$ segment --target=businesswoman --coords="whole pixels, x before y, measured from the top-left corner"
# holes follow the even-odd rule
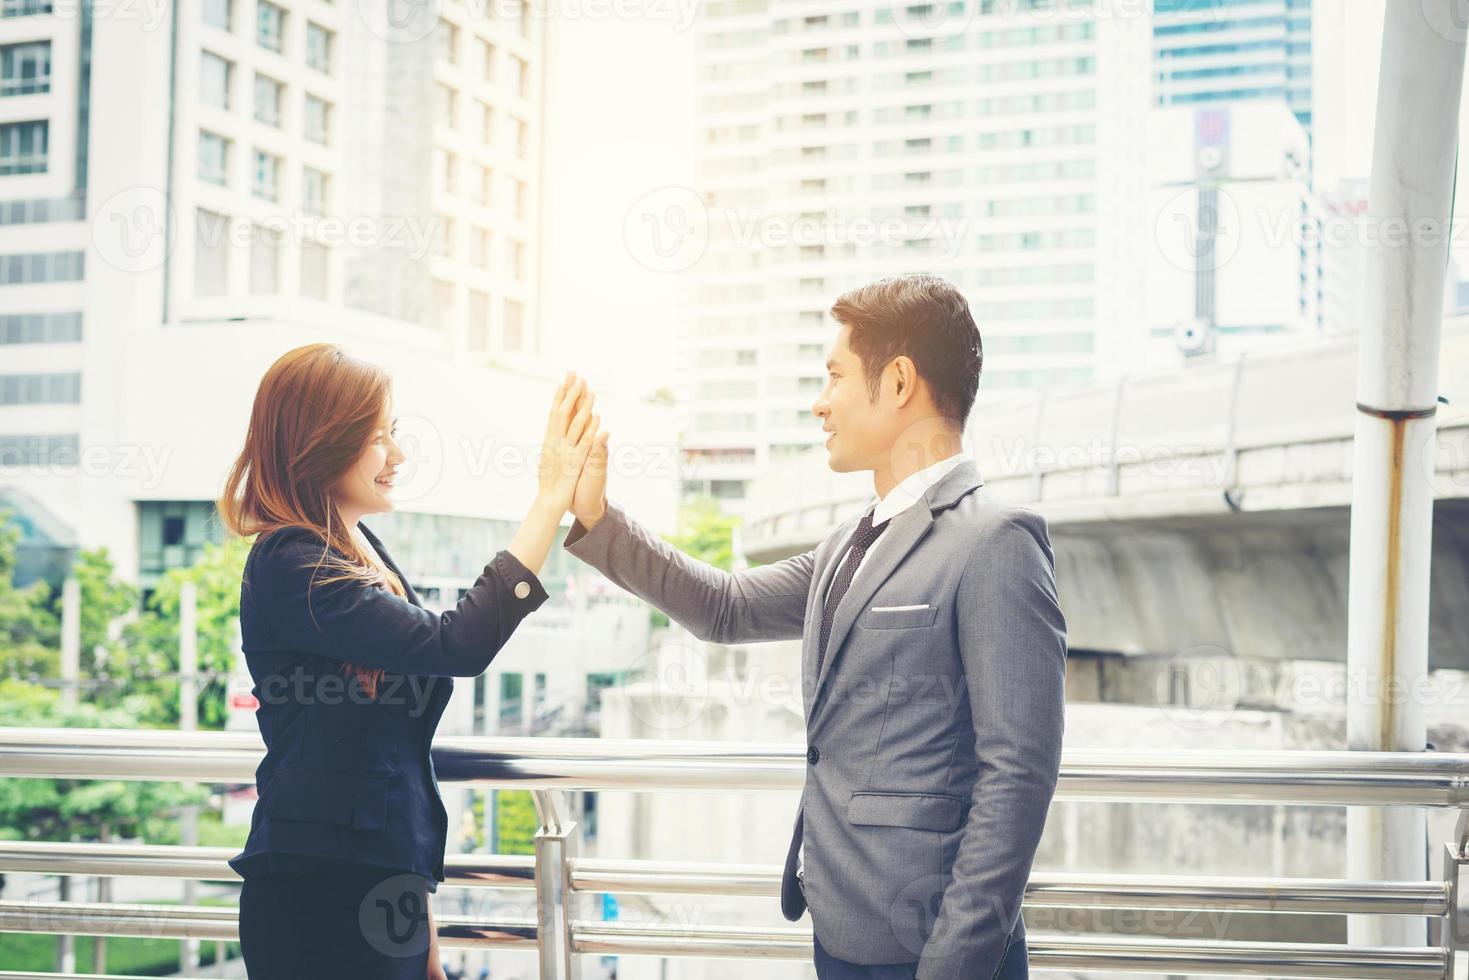
[[[425,610],[382,542],[359,520],[393,508],[388,492],[404,456],[394,440],[388,375],[378,367],[349,356],[332,344],[314,344],[290,351],[270,367],[258,388],[243,450],[228,476],[218,509],[233,534],[258,535],[246,560],[241,593],[243,647],[259,704],[256,717],[268,752],[256,772],[259,797],[244,850],[228,862],[244,879],[240,900],[240,939],[249,977],[259,980],[436,980],[442,978],[429,895],[443,879],[447,818],[429,748],[456,678],[480,675],[522,620],[549,598],[537,577],[600,427],[586,383],[569,373],[553,397],[538,469],[539,491],[519,529],[454,607],[440,614]]]

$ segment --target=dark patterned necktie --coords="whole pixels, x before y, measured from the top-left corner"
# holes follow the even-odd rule
[[[873,527],[872,513],[863,516],[853,536],[848,554],[831,586],[824,606],[821,627],[817,671],[818,678],[826,655],[836,610],[847,591],[866,552],[888,526],[889,520]]]

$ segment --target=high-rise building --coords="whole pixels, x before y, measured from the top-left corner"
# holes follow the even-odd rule
[[[1309,182],[1309,140],[1296,118],[1282,103],[1259,102],[1161,107],[1151,113],[1147,135],[1151,187],[1149,209],[1155,230],[1154,245],[1143,258],[1147,265],[1146,316],[1149,340],[1137,349],[1132,366],[1141,368],[1218,354],[1225,356],[1321,332],[1325,327],[1321,240],[1330,227]]]
[[[1283,100],[1310,135],[1313,123],[1312,0],[1154,0],[1155,90],[1160,106],[1255,100]]]
[[[193,389],[190,375],[213,372],[255,372],[291,345],[327,338],[412,353],[389,359],[435,373],[434,356],[534,373],[541,344],[537,314],[539,157],[545,21],[517,3],[420,5],[339,4],[316,0],[206,0],[188,5],[7,2],[0,9],[0,484],[16,508],[48,511],[30,526],[60,528],[61,547],[109,545],[124,571],[148,586],[163,570],[196,557],[219,476],[204,470],[148,487],[129,481],[123,460],[183,448],[153,411]],[[171,404],[211,462],[242,435],[239,404],[216,407]]]
[[[696,87],[701,134],[694,215],[707,230],[707,245],[692,266],[692,290],[681,383],[688,413],[684,442],[687,493],[710,493],[738,511],[748,482],[768,466],[820,444],[820,427],[809,410],[825,382],[824,354],[835,335],[828,308],[841,291],[880,277],[913,271],[944,275],[965,291],[981,330],[987,357],[980,398],[1006,389],[1088,383],[1115,369],[1125,355],[1112,347],[1110,324],[1137,324],[1142,272],[1134,257],[1144,236],[1143,132],[1148,108],[1151,32],[1148,17],[1115,15],[1085,6],[990,0],[897,4],[883,0],[845,0],[817,10],[793,0],[721,0],[700,8]]]
[[[388,369],[406,462],[399,469],[395,512],[369,517],[428,608],[449,608],[513,534],[536,490],[535,457],[557,372],[538,362],[538,186],[545,20],[508,1],[411,5],[320,0],[210,0],[165,5],[4,0],[0,16],[0,511],[13,510],[27,540],[27,572],[57,579],[79,549],[106,548],[120,576],[149,591],[168,570],[195,564],[207,543],[225,537],[212,505],[242,441],[258,379],[281,353],[309,342],[332,341]],[[457,685],[440,734],[578,731],[594,719],[597,695],[642,653],[648,615],[629,599],[603,594],[562,548],[554,548],[538,574],[553,598],[480,676]],[[661,529],[671,529],[676,471],[673,426],[666,410],[632,403],[616,407],[620,437],[644,454],[634,472],[619,475],[619,495]],[[450,828],[473,828],[471,789],[445,789]]]

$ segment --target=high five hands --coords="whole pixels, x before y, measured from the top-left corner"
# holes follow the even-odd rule
[[[553,395],[538,471],[540,496],[561,513],[569,511],[589,529],[599,520],[605,511],[609,432],[600,431],[600,415],[591,412],[596,398],[587,385],[586,380],[569,371]]]

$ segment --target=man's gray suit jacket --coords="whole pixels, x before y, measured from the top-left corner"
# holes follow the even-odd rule
[[[1062,741],[1066,640],[1046,522],[1037,512],[990,498],[974,463],[966,459],[926,489],[923,499],[894,517],[838,607],[820,677],[817,672],[822,603],[859,518],[853,517],[810,552],[733,574],[684,555],[611,504],[590,532],[578,521],[564,542],[570,552],[704,640],[724,644],[803,638],[803,682],[808,748],[805,784],[782,887],[782,911],[794,921],[808,904],[816,934],[832,956],[862,965],[919,961],[920,978],[991,978],[1010,944],[1024,936],[1021,902],[1058,776]],[[804,838],[804,868],[798,884],[795,863]]]

